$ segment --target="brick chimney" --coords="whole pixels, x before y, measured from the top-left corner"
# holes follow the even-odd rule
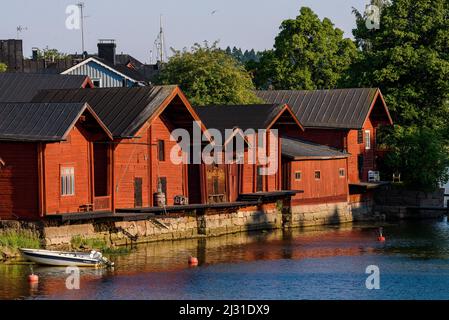
[[[115,40],[109,39],[100,39],[98,45],[98,57],[105,60],[110,63],[114,65],[115,65],[116,61],[116,45]]]
[[[23,47],[22,40],[9,39],[7,40],[0,40],[0,61],[8,66],[8,71],[13,72],[19,72],[23,71]]]

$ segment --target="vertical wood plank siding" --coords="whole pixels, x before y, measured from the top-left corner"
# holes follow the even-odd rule
[[[0,142],[0,158],[4,161],[5,165],[0,167],[0,219],[16,219],[18,216],[26,218],[34,219],[38,218],[38,200],[39,195],[38,180],[38,166],[37,143],[10,143]]]

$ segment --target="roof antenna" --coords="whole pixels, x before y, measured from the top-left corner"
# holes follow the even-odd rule
[[[20,25],[19,26],[18,25],[16,29],[17,33],[17,40],[19,39],[21,31],[22,32],[28,30],[28,28]]]
[[[165,38],[163,29],[162,16],[161,14],[160,17],[160,29],[159,33],[155,42],[156,47],[157,51],[158,59],[162,64],[164,61],[164,55],[167,56],[166,52],[165,51]]]
[[[81,28],[82,46],[82,54],[84,54],[85,50],[84,32],[84,18],[85,18],[84,14],[84,10],[85,4],[82,2],[80,2],[76,4],[78,6],[80,10]]]

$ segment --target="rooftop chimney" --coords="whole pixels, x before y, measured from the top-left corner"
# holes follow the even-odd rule
[[[32,59],[33,61],[37,61],[38,60],[38,56],[39,50],[38,48],[32,48]]]
[[[115,65],[116,59],[116,45],[115,40],[109,39],[100,39],[98,45],[98,54],[99,58],[103,59],[112,64]]]
[[[8,70],[14,72],[23,72],[23,53],[22,40],[8,39],[10,40],[0,40],[0,62],[4,63],[8,66]]]

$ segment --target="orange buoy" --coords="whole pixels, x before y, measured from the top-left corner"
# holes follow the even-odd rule
[[[386,238],[385,237],[381,235],[381,236],[378,237],[378,241],[381,242],[385,242],[386,240]]]
[[[189,265],[192,266],[197,266],[199,263],[197,258],[195,257],[190,257],[188,261]]]
[[[31,283],[38,283],[39,279],[39,277],[37,275],[33,274],[32,274],[28,276],[28,282]]]

